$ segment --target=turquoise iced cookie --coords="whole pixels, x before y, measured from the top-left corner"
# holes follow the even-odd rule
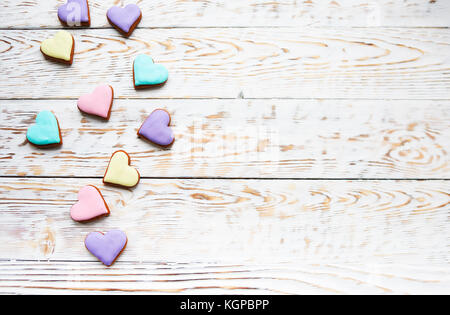
[[[133,68],[134,80],[134,85],[136,89],[149,87],[162,84],[167,81],[169,76],[168,71],[164,66],[154,63],[151,57],[147,55],[140,55],[135,59]]]
[[[31,143],[37,146],[54,146],[62,144],[62,141],[59,126],[57,119],[53,113],[49,111],[42,111],[37,115],[35,124],[29,127],[27,134],[27,140]]]

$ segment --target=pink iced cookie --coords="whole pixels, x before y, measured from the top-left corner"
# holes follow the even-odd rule
[[[79,191],[78,196],[78,202],[72,206],[70,213],[73,220],[79,222],[83,222],[90,221],[97,218],[109,215],[110,213],[109,209],[99,189],[94,186],[89,185],[84,187]]]
[[[108,85],[103,85],[97,87],[92,94],[89,94],[81,96],[78,101],[78,106],[79,110],[85,113],[101,117],[109,121],[114,95],[114,91],[112,87]]]

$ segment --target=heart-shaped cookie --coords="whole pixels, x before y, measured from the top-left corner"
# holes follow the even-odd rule
[[[155,144],[165,147],[172,145],[175,140],[172,130],[169,126],[170,126],[171,119],[170,114],[166,111],[162,109],[157,109],[151,113],[149,117],[145,120],[138,132],[138,137],[143,137],[149,141]]]
[[[79,191],[78,196],[78,202],[72,206],[70,213],[73,220],[79,222],[85,222],[90,221],[97,218],[109,215],[110,213],[108,206],[105,201],[100,191],[97,187],[90,185],[84,187]]]
[[[126,37],[129,37],[142,19],[142,13],[140,9],[136,4],[130,4],[123,8],[115,6],[110,8],[107,12],[107,18],[110,24]]]
[[[103,183],[126,187],[130,188],[135,186],[139,183],[140,179],[140,175],[138,171],[134,168],[130,166],[130,157],[126,152],[121,150],[114,153],[111,158],[103,179]]]
[[[59,62],[71,65],[73,61],[74,49],[75,44],[74,39],[72,35],[66,31],[60,31],[52,37],[43,41],[40,49],[45,58],[50,60]]]
[[[56,117],[52,112],[48,111],[42,111],[37,115],[36,119],[36,123],[28,128],[27,133],[27,139],[30,143],[39,147],[52,147],[57,146],[62,144],[62,139],[59,125],[58,121]]]
[[[141,89],[164,84],[168,79],[169,74],[167,69],[163,66],[159,64],[155,64],[153,60],[150,56],[146,55],[140,55],[135,58],[133,69],[133,76],[135,89]]]
[[[58,8],[58,18],[63,25],[71,27],[76,26],[90,26],[90,14],[89,9],[88,0],[67,0],[67,3],[63,5]]]
[[[112,230],[107,233],[103,234],[99,232],[90,232],[85,239],[85,244],[86,248],[106,266],[111,266],[120,255],[126,247],[128,239],[125,233],[119,230]]]
[[[108,85],[103,85],[97,87],[92,94],[84,95],[79,98],[77,105],[80,111],[92,115],[98,116],[103,118],[109,120],[114,96],[114,92],[112,87]]]

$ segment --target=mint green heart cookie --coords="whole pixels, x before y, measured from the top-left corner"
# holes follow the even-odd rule
[[[31,143],[38,146],[47,146],[58,145],[62,143],[60,135],[60,131],[57,119],[53,113],[49,111],[42,111],[37,115],[36,120],[36,124],[30,126],[27,132],[27,140]]]
[[[151,57],[147,55],[140,55],[135,58],[134,64],[134,82],[135,88],[143,88],[156,85],[162,84],[167,81],[169,76],[168,71],[164,66],[154,63]]]

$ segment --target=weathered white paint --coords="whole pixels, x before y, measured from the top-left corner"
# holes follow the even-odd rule
[[[71,176],[102,177],[113,152],[123,149],[128,152],[143,177],[198,177],[299,178],[450,178],[450,165],[447,149],[450,145],[450,133],[449,101],[406,101],[316,100],[118,100],[114,102],[111,118],[109,122],[82,115],[76,107],[76,100],[27,101],[17,100],[13,101],[0,101],[0,128],[3,139],[0,152],[0,175],[15,176]],[[54,150],[41,150],[24,142],[26,132],[39,110],[50,110],[55,113],[61,125],[64,145]],[[172,123],[177,142],[167,151],[151,145],[137,137],[137,131],[148,115],[155,109],[160,107],[167,109],[172,115]]]
[[[145,179],[134,189],[128,190],[103,186],[100,179],[57,179],[5,178],[1,184],[0,197],[1,222],[0,229],[0,259],[61,260],[92,261],[92,257],[83,244],[85,236],[93,230],[102,231],[119,228],[127,232],[129,243],[120,261],[214,262],[224,264],[254,263],[258,264],[283,262],[309,264],[353,263],[362,265],[379,264],[405,264],[422,268],[447,264],[450,257],[448,249],[450,196],[448,181],[342,181],[254,180],[213,180]],[[88,224],[76,223],[69,218],[70,207],[77,201],[77,191],[86,184],[98,185],[112,211],[110,216]]]
[[[427,0],[329,0],[309,0],[305,1],[287,0],[280,1],[254,0],[198,0],[194,1],[186,0],[134,0],[143,10],[143,18],[139,26],[144,27],[230,27],[257,26],[261,27],[274,26],[342,26],[346,27],[351,26],[365,27],[379,26],[426,27],[446,27],[450,26],[448,15],[450,11],[450,3],[446,0],[431,1]],[[0,27],[15,28],[24,28],[35,27],[46,28],[62,27],[57,18],[57,9],[65,0],[50,1],[28,0],[2,0],[0,4]],[[91,27],[110,27],[106,17],[106,11],[113,5],[122,5],[128,2],[112,0],[89,0],[91,12]]]
[[[359,294],[444,294],[450,291],[450,280],[447,265],[418,267],[407,264],[368,264],[364,265],[352,264],[305,264],[301,262],[269,264],[240,264],[224,265],[211,263],[129,262],[121,262],[106,270],[97,262],[86,261],[82,262],[44,261],[37,262],[17,261],[1,261],[0,266],[0,293],[7,294],[20,292],[28,294],[187,294]]]
[[[301,98],[416,99],[448,99],[450,94],[450,33],[448,29],[406,28],[381,29],[377,28],[338,29],[334,28],[242,28],[238,29],[222,28],[183,28],[179,29],[144,29],[136,30],[133,37],[126,40],[113,29],[87,29],[71,31],[76,41],[74,64],[70,67],[46,61],[39,50],[40,42],[53,34],[56,30],[0,30],[0,63],[2,72],[9,79],[2,81],[0,88],[0,99],[25,98],[76,98],[94,85],[101,83],[108,83],[115,87],[117,98]],[[155,60],[168,68],[170,75],[168,82],[161,88],[135,92],[132,80],[132,63],[137,54],[149,53]]]

